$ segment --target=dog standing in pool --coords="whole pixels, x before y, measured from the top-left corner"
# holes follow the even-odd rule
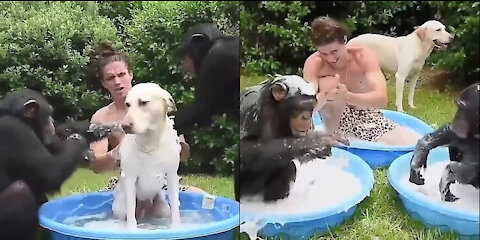
[[[174,125],[174,121],[169,118],[168,114],[176,111],[175,103],[170,93],[154,83],[141,83],[132,87],[126,98],[127,113],[121,124],[126,134],[119,148],[121,173],[118,184],[114,192],[114,200],[112,207],[115,218],[126,219],[128,229],[135,229],[137,225],[137,217],[143,217],[147,214],[157,217],[171,216],[171,223],[173,227],[180,223],[179,203],[179,177],[177,173],[179,167],[181,146]],[[136,199],[143,201],[153,201],[156,196],[160,198],[152,213],[142,213],[136,212]],[[166,176],[170,207],[165,198],[165,192],[162,188]]]

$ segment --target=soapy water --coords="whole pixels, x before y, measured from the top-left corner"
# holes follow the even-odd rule
[[[451,161],[443,161],[427,165],[427,169],[421,173],[425,180],[425,185],[419,185],[409,182],[409,173],[401,179],[401,183],[409,189],[425,198],[429,201],[446,206],[459,211],[459,212],[474,213],[479,213],[479,197],[480,191],[471,185],[455,183],[451,184],[450,187],[451,192],[459,199],[454,202],[450,202],[442,201],[439,189],[439,183],[443,172],[446,166]]]
[[[90,229],[110,231],[143,231],[163,229],[170,229],[170,218],[159,218],[137,219],[137,229],[133,230],[126,229],[126,220],[121,220],[114,217],[111,211],[107,211],[96,214],[81,216],[73,216],[65,219],[63,223],[68,225]],[[200,210],[180,210],[181,220],[181,225],[177,226],[180,228],[185,228],[198,227],[215,221],[214,217],[210,211]]]
[[[296,214],[305,214],[324,211],[325,210],[340,206],[345,202],[360,194],[362,187],[359,178],[344,169],[348,167],[349,159],[347,155],[333,157],[327,157],[327,159],[316,159],[308,163],[300,164],[295,159],[294,162],[297,167],[297,177],[295,183],[292,184],[290,194],[287,198],[279,200],[275,202],[266,203],[259,200],[259,197],[243,198],[240,201],[240,216],[242,219],[242,212],[254,218],[248,220],[240,225],[240,232],[246,232],[252,240],[257,239],[257,232],[267,224],[262,217],[283,216],[291,217]],[[346,206],[342,211],[347,211],[351,206]],[[284,225],[284,222],[277,221],[276,223]]]

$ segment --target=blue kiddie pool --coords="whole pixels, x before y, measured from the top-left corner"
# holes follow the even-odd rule
[[[41,206],[39,213],[40,225],[49,230],[52,240],[115,239],[192,239],[219,240],[234,239],[235,228],[239,225],[239,203],[231,199],[217,196],[204,195],[200,193],[184,192],[180,192],[180,212],[182,220],[182,225],[186,218],[192,219],[196,217],[197,224],[194,225],[182,226],[173,229],[167,228],[150,230],[146,228],[129,232],[124,229],[111,229],[104,227],[91,228],[81,227],[80,225],[67,223],[72,217],[79,219],[86,216],[90,217],[97,215],[97,218],[104,218],[112,215],[111,209],[113,198],[112,191],[74,195],[50,201]],[[141,225],[141,220],[138,220],[138,224]]]
[[[371,168],[376,168],[387,167],[398,157],[414,150],[415,146],[416,145],[398,146],[387,145],[382,143],[359,141],[354,141],[348,146],[337,146],[359,156],[371,166]],[[382,109],[382,111],[385,117],[413,130],[422,135],[435,131],[428,124],[417,118],[408,114],[390,110]],[[315,128],[323,127],[322,119],[319,113],[315,113],[313,116]]]
[[[348,165],[344,166],[343,170],[352,174],[357,177],[360,183],[360,188],[359,193],[350,198],[337,201],[333,204],[319,211],[309,211],[299,214],[283,214],[275,213],[269,214],[250,212],[246,211],[243,205],[240,206],[241,210],[240,217],[241,222],[240,231],[249,234],[254,229],[255,234],[264,237],[279,237],[283,236],[287,239],[308,239],[315,234],[321,234],[326,233],[330,229],[341,224],[354,215],[357,205],[365,199],[370,193],[373,187],[374,179],[372,169],[359,157],[344,150],[336,148],[332,148],[332,157],[340,157],[338,156],[348,157]],[[299,202],[292,207],[299,207],[303,202]],[[342,179],[333,179],[333,181],[342,181]],[[313,160],[317,162],[323,160]],[[344,190],[349,191],[348,187]]]
[[[409,214],[414,218],[427,226],[437,228],[444,232],[455,232],[461,235],[463,239],[479,239],[479,223],[478,200],[478,191],[471,187],[470,192],[471,196],[476,196],[477,199],[467,204],[478,207],[475,211],[464,208],[453,207],[452,203],[444,202],[439,199],[434,199],[430,198],[418,191],[413,191],[409,184],[407,177],[409,176],[410,168],[410,161],[414,152],[410,152],[397,158],[390,166],[388,170],[388,178],[391,185],[396,190],[403,205]],[[440,164],[447,164],[449,157],[448,148],[440,147],[429,152],[427,163],[427,170],[435,168],[435,163]],[[441,176],[428,178],[430,175],[423,174],[425,180],[425,184],[431,184],[426,182],[431,180],[432,191],[438,191],[438,184]],[[455,192],[454,193],[453,185],[449,188],[460,200],[467,201]],[[457,202],[453,204],[461,204],[465,207],[465,203]],[[439,165],[439,169],[443,169],[443,165]]]

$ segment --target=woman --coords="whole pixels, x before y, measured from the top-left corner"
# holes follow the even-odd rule
[[[99,109],[91,118],[91,122],[98,123],[107,124],[121,121],[127,113],[127,109],[125,105],[125,100],[128,92],[132,86],[133,73],[131,69],[129,58],[123,53],[117,53],[109,43],[101,43],[99,48],[95,56],[94,62],[95,72],[101,81],[102,85],[111,95],[113,99],[112,103]],[[119,164],[117,159],[119,159],[118,146],[123,137],[123,133],[116,133],[107,139],[91,144],[91,148],[97,159],[90,164],[95,173],[101,173],[115,169]],[[185,141],[180,135],[180,143],[182,147],[180,154],[182,161],[188,160],[190,153],[189,145]],[[108,185],[105,190],[113,190],[118,181],[118,177],[114,177],[109,180]],[[180,185],[180,191],[197,191],[204,192],[203,190],[193,187]]]

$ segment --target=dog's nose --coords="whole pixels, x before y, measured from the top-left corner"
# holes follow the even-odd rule
[[[132,132],[133,124],[127,124],[123,123],[122,126],[123,129],[125,133],[130,133]]]

